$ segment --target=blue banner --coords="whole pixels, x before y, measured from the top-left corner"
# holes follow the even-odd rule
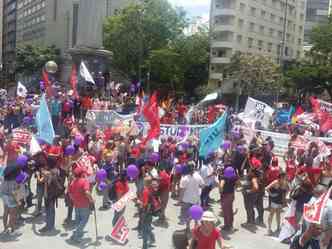
[[[47,104],[45,94],[41,97],[40,105],[39,109],[36,115],[36,122],[38,130],[38,138],[39,138],[50,144],[52,144],[55,136],[55,134],[54,130],[50,113]]]
[[[223,143],[225,131],[225,126],[227,117],[227,113],[225,112],[213,125],[200,131],[200,147],[199,154],[200,156],[205,158],[211,153],[216,151],[221,145]]]

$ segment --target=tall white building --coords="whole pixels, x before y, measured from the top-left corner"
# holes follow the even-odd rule
[[[211,7],[210,19],[211,41],[210,81],[213,85],[220,85],[223,79],[222,70],[225,63],[229,63],[232,56],[235,52],[239,52],[251,54],[261,54],[272,58],[275,62],[279,62],[281,57],[285,60],[300,58],[302,55],[305,17],[305,0],[211,0]]]

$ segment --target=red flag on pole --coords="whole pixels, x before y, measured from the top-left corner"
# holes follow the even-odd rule
[[[157,93],[155,92],[150,98],[149,102],[144,106],[143,111],[144,116],[150,125],[150,128],[148,132],[147,136],[142,143],[142,145],[144,145],[150,140],[154,138],[159,137],[160,133],[160,124],[159,111],[157,97]]]
[[[75,63],[74,65],[73,63],[70,77],[70,83],[73,91],[73,95],[77,100],[79,97],[77,89],[77,85],[78,81],[77,76],[77,71]]]
[[[51,83],[48,76],[48,73],[43,69],[42,73],[42,77],[44,82],[45,90],[48,97],[51,97],[52,95]]]

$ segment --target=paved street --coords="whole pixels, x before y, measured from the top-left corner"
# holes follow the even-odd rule
[[[71,235],[71,231],[66,229],[61,225],[66,215],[66,210],[64,206],[63,200],[60,200],[59,205],[56,211],[56,228],[59,230],[53,234],[45,235],[41,235],[37,232],[43,225],[43,220],[41,216],[38,220],[29,218],[25,221],[25,225],[18,230],[23,234],[18,237],[0,237],[0,249],[45,249],[49,247],[53,249],[74,248],[97,248],[101,249],[112,248],[116,249],[125,248],[134,248],[136,249],[141,247],[142,241],[137,238],[137,232],[130,230],[130,235],[128,244],[124,246],[115,245],[111,242],[105,240],[105,236],[111,232],[112,211],[97,211],[98,228],[99,236],[99,242],[95,244],[95,239],[94,220],[92,215],[88,224],[85,243],[78,245],[73,245],[68,243],[68,239]],[[238,210],[235,219],[235,227],[237,231],[229,235],[223,234],[227,245],[231,246],[235,249],[285,249],[289,246],[281,244],[271,237],[266,236],[266,228],[259,228],[255,231],[249,231],[241,227],[241,223],[245,222],[245,211],[243,205],[242,195],[237,192],[235,205]],[[156,248],[161,249],[173,249],[171,240],[173,231],[179,229],[183,228],[176,223],[178,223],[179,207],[173,205],[176,203],[171,199],[167,212],[169,219],[169,228],[155,227],[154,231],[157,239]],[[134,218],[135,209],[133,203],[129,203],[125,216],[130,228],[137,226],[137,218]],[[219,206],[217,203],[213,205],[214,214],[219,214]],[[218,198],[217,190],[214,190],[212,196],[216,201]],[[101,197],[97,197],[97,207],[100,207]],[[29,213],[33,212],[35,208],[30,208]],[[25,214],[24,217],[30,217],[30,214]],[[3,211],[1,206],[0,210],[2,215]],[[267,220],[267,212],[264,219]],[[2,229],[2,223],[0,227]]]

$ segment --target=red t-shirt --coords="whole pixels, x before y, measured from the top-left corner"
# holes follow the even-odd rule
[[[159,173],[160,180],[159,183],[159,188],[161,192],[165,191],[169,191],[170,190],[171,182],[171,178],[169,174],[164,170]]]
[[[273,182],[273,181],[278,179],[280,174],[280,167],[278,166],[270,166],[267,171],[266,174],[267,184],[269,184]]]
[[[89,200],[86,195],[85,192],[90,190],[90,184],[87,178],[77,178],[70,184],[69,189],[69,194],[71,199],[72,199],[74,207],[79,208],[85,208],[89,207],[90,203]]]
[[[149,201],[149,197],[151,190],[149,188],[145,187],[144,186],[142,197],[142,203],[144,208],[146,208],[148,205]]]
[[[7,160],[8,162],[15,161],[18,155],[19,147],[18,143],[12,142],[8,144],[7,145],[5,148],[5,152],[6,152],[8,156]]]
[[[196,249],[215,249],[216,247],[216,243],[219,238],[221,238],[221,236],[220,231],[216,228],[213,230],[209,236],[205,236],[199,229],[199,227],[193,230],[193,233],[194,237],[197,241],[197,245]]]
[[[119,196],[121,197],[129,191],[129,188],[128,183],[126,180],[125,182],[121,181],[117,181],[115,184],[115,191],[118,197]]]

